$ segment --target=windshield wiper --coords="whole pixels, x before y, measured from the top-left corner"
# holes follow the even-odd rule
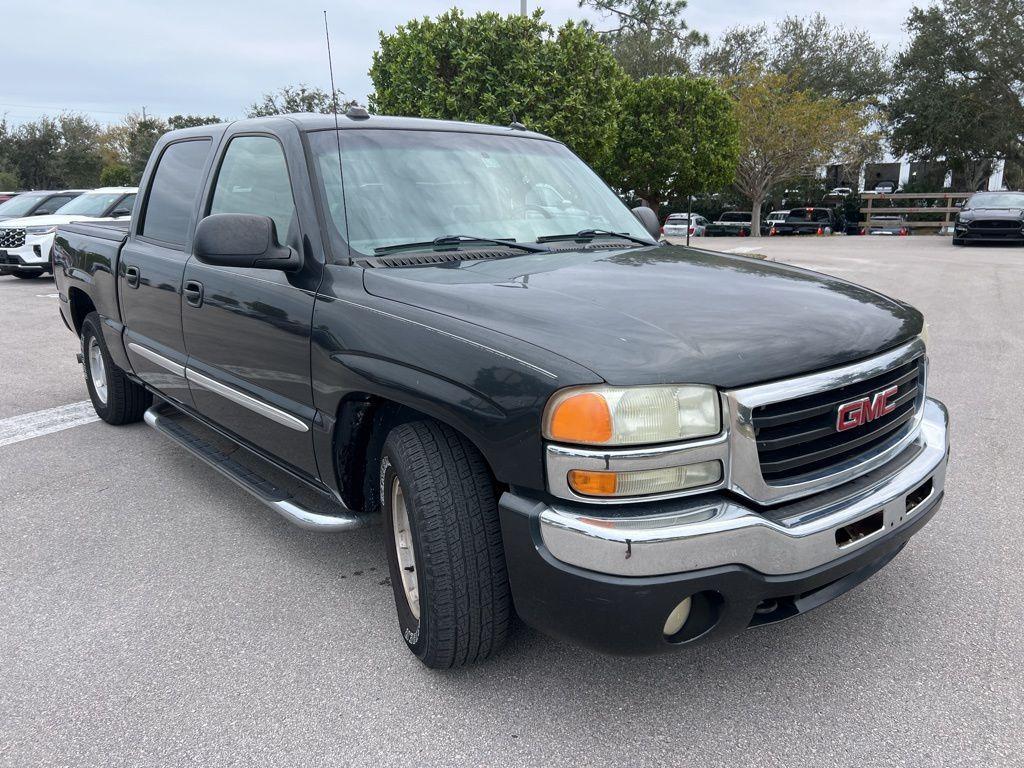
[[[464,244],[489,244],[503,246],[529,252],[547,252],[547,249],[534,245],[519,243],[512,238],[500,239],[461,235],[444,235],[429,241],[405,243],[374,248],[374,254],[384,254],[403,250],[444,249],[457,248]]]
[[[601,229],[585,229],[578,232],[538,237],[536,242],[541,243],[570,240],[588,241],[598,237],[609,237],[623,239],[647,246],[656,245],[652,241],[633,236],[627,233],[617,232]]]

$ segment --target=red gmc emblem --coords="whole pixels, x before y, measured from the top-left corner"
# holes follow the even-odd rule
[[[888,400],[898,392],[898,386],[893,386],[860,399],[842,404],[838,408],[836,426],[836,430],[840,432],[852,429],[881,417],[895,410],[896,406]]]

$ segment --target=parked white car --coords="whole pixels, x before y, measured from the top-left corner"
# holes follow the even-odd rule
[[[668,216],[662,228],[662,234],[669,237],[686,237],[688,228],[691,237],[699,237],[705,235],[705,228],[708,223],[706,218],[698,214],[676,213]]]
[[[108,187],[98,189],[79,195],[50,215],[39,215],[0,222],[0,275],[13,275],[20,278],[36,277],[52,271],[51,252],[57,226],[81,220],[107,218],[118,219],[131,216],[137,190],[133,187]]]

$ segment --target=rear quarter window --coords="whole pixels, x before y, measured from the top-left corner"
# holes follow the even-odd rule
[[[211,144],[209,138],[176,142],[164,148],[151,182],[139,234],[148,238],[178,246],[184,245],[188,238],[191,216],[195,209]]]

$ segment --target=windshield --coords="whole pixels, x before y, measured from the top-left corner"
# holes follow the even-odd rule
[[[442,131],[380,130],[340,130],[345,202],[342,206],[336,139],[331,130],[309,134],[322,190],[338,235],[347,232],[351,249],[369,255],[377,248],[413,242],[427,242],[447,234],[535,242],[540,238],[591,229],[610,230],[650,241],[648,233],[609,187],[585,164],[560,143],[523,137]]]
[[[719,220],[725,222],[750,222],[752,219],[751,213],[741,212],[726,212],[721,215]]]
[[[100,216],[115,202],[123,196],[122,192],[114,193],[86,193],[74,199],[58,209],[55,213],[62,215],[69,214],[91,216]]]
[[[19,217],[27,214],[45,197],[41,195],[33,195],[21,194],[1,204],[0,205],[0,216]]]
[[[973,195],[969,200],[965,208],[1024,208],[1024,193],[1008,192],[1002,193],[985,193]]]

